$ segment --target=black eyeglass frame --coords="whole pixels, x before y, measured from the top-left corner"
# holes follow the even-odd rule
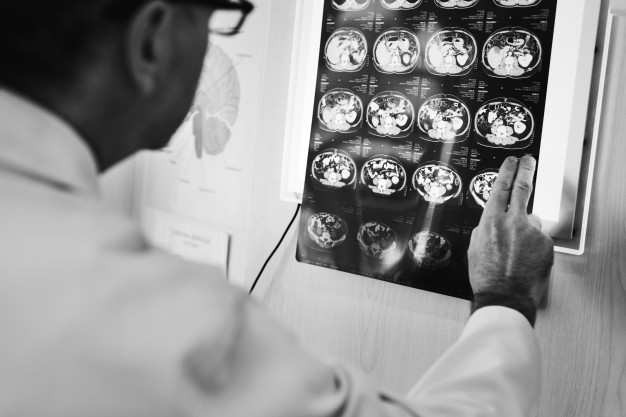
[[[254,5],[250,1],[246,0],[239,0],[235,2],[224,0],[226,1],[222,1],[212,2],[209,6],[216,10],[238,10],[242,12],[242,15],[238,23],[231,31],[227,32],[220,32],[216,31],[210,33],[215,33],[224,36],[231,36],[235,35],[239,33],[246,20],[250,14],[254,9]],[[193,0],[185,0],[188,1],[195,1]],[[198,0],[194,0],[197,2]]]
[[[204,5],[215,10],[238,10],[243,13],[237,25],[229,31],[213,31],[209,32],[225,36],[232,36],[239,33],[247,18],[254,9],[254,5],[248,0],[240,0],[236,1],[220,0],[211,1],[207,0],[165,0],[171,3],[196,3]],[[110,3],[106,5],[103,11],[104,18],[114,21],[123,21],[129,18],[144,4],[150,0],[118,0]]]

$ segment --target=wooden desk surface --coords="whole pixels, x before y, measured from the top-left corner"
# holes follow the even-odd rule
[[[586,249],[586,253],[581,257],[557,254],[547,305],[539,314],[536,330],[543,354],[544,385],[540,417],[625,417],[626,411],[626,132],[626,78],[621,76],[626,70],[626,17],[616,20],[613,37],[617,42],[611,53],[601,127]],[[292,230],[257,287],[256,297],[272,312],[298,335],[304,345],[317,354],[340,358],[359,367],[385,386],[406,393],[420,376],[458,337],[468,316],[468,302],[365,278],[300,264],[295,261],[296,234]],[[282,233],[296,206],[278,201],[277,192],[280,181],[281,151],[263,159],[263,166],[257,166],[253,203],[254,213],[246,276],[254,277]],[[267,133],[257,147],[275,150],[282,139]],[[285,94],[285,80],[275,79],[275,94]],[[279,116],[284,109],[276,108]]]

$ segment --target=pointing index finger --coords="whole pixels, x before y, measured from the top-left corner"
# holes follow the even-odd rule
[[[511,210],[519,212],[526,212],[533,188],[533,182],[536,166],[536,161],[532,156],[527,155],[520,160],[519,165],[513,186],[510,203]]]
[[[491,195],[485,207],[484,215],[489,216],[506,212],[510,201],[513,184],[518,168],[519,160],[514,157],[508,157],[501,166],[498,176],[494,184]]]

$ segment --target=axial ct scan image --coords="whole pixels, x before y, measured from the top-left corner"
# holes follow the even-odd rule
[[[368,160],[364,165],[361,171],[361,181],[366,187],[370,189],[373,194],[381,196],[390,196],[402,192],[406,186],[406,172],[402,165],[394,158],[386,155],[378,155]]]
[[[311,174],[314,180],[322,186],[332,189],[354,188],[357,176],[357,169],[355,164],[351,157],[346,152],[336,149],[329,149],[319,154],[314,160],[311,167]]]
[[[341,11],[358,11],[366,9],[370,4],[372,0],[332,0],[332,5],[334,9]]]
[[[346,89],[334,89],[325,94],[320,101],[318,108],[318,119],[320,123],[320,127],[324,130],[332,132],[347,133],[357,131],[362,121],[363,113],[363,106],[359,97],[350,90]]]
[[[430,271],[436,271],[444,268],[449,265],[451,260],[452,250],[450,242],[440,234],[429,231],[422,231],[413,236],[408,243],[408,247],[418,268]]]
[[[348,230],[346,222],[337,215],[326,213],[318,213],[310,217],[307,230],[310,239],[321,249],[332,249],[341,244],[347,239]]]
[[[397,236],[395,231],[389,226],[383,223],[375,221],[371,221],[364,224],[360,227],[357,236],[359,247],[367,257],[372,259],[381,260],[392,253],[397,247]]]
[[[392,10],[405,10],[417,8],[419,6],[420,6],[423,0],[381,0],[381,4],[384,8]]]
[[[468,31],[458,28],[445,28],[435,33],[428,42],[426,48],[426,65],[428,70],[435,75],[466,75],[473,67],[477,57],[477,44],[475,39]]]
[[[434,205],[446,203],[448,201],[457,198],[461,194],[462,186],[462,182],[460,176],[455,169],[448,165],[438,161],[432,161],[424,164],[417,169],[413,176],[413,187],[424,200]]]
[[[461,9],[466,8],[472,7],[478,3],[478,0],[434,0],[437,6],[448,9],[457,8]]]
[[[408,30],[400,28],[392,28],[382,33],[375,43],[373,50],[374,64],[377,70],[383,73],[394,74],[394,73],[401,74],[412,72],[418,65],[420,53],[420,47],[418,38],[414,33]]]
[[[364,35],[359,30],[347,28],[349,29],[339,29],[333,33],[326,44],[325,51],[325,55],[327,67],[331,70],[341,72],[356,72],[363,68],[366,58],[368,45]]]
[[[497,98],[487,102],[478,110],[475,120],[475,129],[481,140],[477,142],[483,146],[516,149],[522,149],[527,147],[531,144],[534,133],[534,118],[531,112],[520,102],[516,100],[507,98]]]
[[[540,0],[494,0],[495,3],[500,6],[505,7],[529,7],[534,6],[540,3],[542,1]]]
[[[428,98],[420,108],[418,112],[418,124],[420,131],[420,138],[430,141],[437,142],[462,142],[468,137],[471,123],[469,109],[461,100],[452,95],[441,94]]]
[[[372,134],[385,137],[404,137],[409,134],[413,126],[415,112],[412,104],[405,96],[398,92],[383,92],[372,99],[367,108],[366,118],[368,126],[372,129]]]
[[[535,35],[528,31],[520,28],[507,28],[498,31],[491,35],[486,42],[483,49],[482,60],[483,65],[488,74],[495,77],[525,78],[531,76],[539,67],[542,55],[542,48],[539,40]]]
[[[498,176],[498,171],[494,169],[490,169],[482,172],[474,177],[471,181],[469,188],[469,195],[477,205],[483,208],[485,207],[487,202],[491,196],[495,182]]]

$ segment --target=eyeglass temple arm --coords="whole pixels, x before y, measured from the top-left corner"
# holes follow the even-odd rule
[[[246,0],[239,0],[238,2],[234,2],[225,0],[218,0],[211,2],[211,4],[222,9],[226,9],[241,10],[247,13],[251,12],[254,8],[254,5],[250,1]]]

